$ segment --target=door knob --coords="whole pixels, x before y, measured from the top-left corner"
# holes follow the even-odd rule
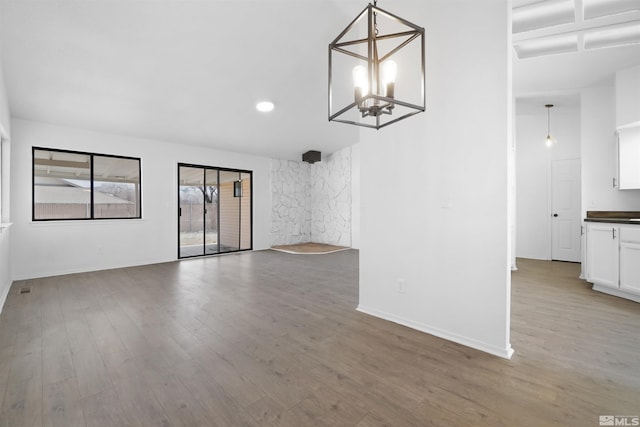
[[[558,215],[559,214],[555,213],[554,212],[553,217],[558,217]]]

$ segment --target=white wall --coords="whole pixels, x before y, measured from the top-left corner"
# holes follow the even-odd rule
[[[10,162],[8,160],[9,153],[10,123],[10,116],[7,96],[2,69],[2,65],[0,60],[0,148],[2,156],[0,167],[0,190],[2,197],[0,203],[0,223],[4,223],[10,221],[9,208],[9,185],[8,187]],[[11,285],[11,264],[10,260],[11,256],[10,246],[11,240],[11,228],[0,229],[0,313]],[[4,138],[6,142],[1,142]]]
[[[12,120],[11,190],[12,194],[11,217],[14,224],[12,228],[12,271],[14,280],[44,276],[170,261],[177,259],[177,162],[253,170],[253,249],[269,248],[270,195],[269,180],[269,159],[199,147],[106,134],[19,120]],[[142,158],[143,220],[70,221],[31,222],[31,147],[35,146],[138,157]]]
[[[630,68],[624,69],[617,72],[615,77],[616,97],[616,127],[619,127],[631,124],[640,124],[640,66],[636,66]]]
[[[585,216],[588,210],[624,211],[640,211],[640,190],[618,190],[613,187],[613,179],[615,175],[616,156],[615,137],[616,120],[615,115],[615,90],[613,84],[587,88],[582,91],[582,118],[581,122],[582,134],[582,207]]]
[[[427,27],[427,112],[378,131],[363,129],[361,133],[361,230],[359,310],[504,357],[510,357],[509,327],[510,323],[510,233],[508,227],[508,154],[511,137],[511,101],[508,1],[441,0],[426,2],[401,2],[390,11]],[[398,279],[406,280],[406,293],[398,293]]]
[[[552,135],[557,143],[552,147],[547,147],[545,143],[547,132],[547,110],[540,104],[540,114],[517,114],[516,119],[516,179],[517,185],[516,222],[517,248],[516,253],[518,257],[551,260],[551,165],[553,160],[576,159],[581,158],[581,128],[579,108],[562,109],[563,107],[551,108]]]
[[[360,244],[361,240],[360,235],[360,212],[361,196],[360,171],[361,155],[360,144],[356,144],[351,147],[351,157],[352,161],[351,166],[351,230],[352,234],[351,241],[351,247],[355,249],[360,249]]]
[[[10,133],[10,114],[6,89],[4,81],[4,77],[2,68],[2,64],[0,61],[0,123],[4,129],[8,136]]]
[[[516,103],[512,97],[511,108],[510,128],[511,138],[511,144],[508,155],[508,178],[509,182],[508,197],[508,209],[509,231],[511,235],[510,246],[510,262],[512,271],[517,271],[517,235],[516,231],[517,227],[517,190],[516,167],[516,134],[517,130],[516,115]],[[509,73],[512,74],[513,67],[511,65]]]

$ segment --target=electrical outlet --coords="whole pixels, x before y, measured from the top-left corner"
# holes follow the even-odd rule
[[[405,279],[397,279],[397,292],[400,293],[405,294],[407,290],[406,281]]]

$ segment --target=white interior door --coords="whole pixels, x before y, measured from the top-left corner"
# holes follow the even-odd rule
[[[572,159],[568,160],[552,160],[552,260],[577,262],[581,262],[581,182],[580,159]]]

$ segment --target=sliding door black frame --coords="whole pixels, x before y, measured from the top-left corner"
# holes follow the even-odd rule
[[[253,250],[253,171],[249,170],[236,169],[185,163],[177,163],[177,170],[177,247],[178,259],[185,259],[206,256],[211,256]],[[218,191],[217,216],[216,220],[218,237],[217,240],[218,251],[214,254],[206,254],[206,247],[206,216],[207,212],[206,207],[206,201],[203,194],[204,207],[203,212],[203,253],[197,255],[181,256],[180,235],[181,232],[180,227],[181,211],[180,202],[180,167],[198,168],[203,170],[203,185],[206,185],[206,171],[216,171]],[[249,248],[242,248],[242,200],[237,201],[239,204],[238,249],[234,250],[222,250],[220,242],[220,178],[220,172],[227,172],[238,173],[239,178],[243,174],[248,174],[250,182],[249,193],[250,200],[249,219]],[[241,197],[247,197],[244,193]]]

